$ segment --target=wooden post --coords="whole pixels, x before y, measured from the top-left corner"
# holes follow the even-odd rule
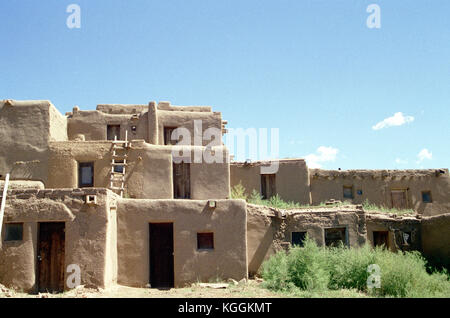
[[[9,174],[6,174],[3,192],[1,204],[0,209],[0,236],[1,234],[3,222],[4,208],[5,210],[7,192],[9,181]],[[1,245],[1,238],[0,240],[0,247]]]

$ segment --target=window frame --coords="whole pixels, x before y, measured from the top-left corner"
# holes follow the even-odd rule
[[[426,204],[433,203],[432,194],[430,190],[426,190],[421,192],[422,202]],[[424,198],[424,194],[428,194],[429,198],[429,201],[425,201]]]
[[[78,186],[79,188],[83,188],[94,187],[94,170],[95,172],[94,166],[94,162],[78,162]],[[84,167],[91,167],[92,173],[92,182],[88,184],[83,184],[82,181],[82,168]]]
[[[4,242],[18,242],[23,241],[23,227],[24,223],[22,222],[11,222],[9,223],[5,223],[5,231]],[[8,234],[10,234],[10,232],[8,230],[10,226],[14,226],[15,225],[19,225],[20,227],[20,234],[21,238],[19,239],[8,239]]]
[[[197,250],[202,251],[200,250],[205,250],[210,251],[215,249],[214,232],[197,232]],[[201,241],[200,238],[201,236],[206,237],[211,240],[211,247],[201,247],[200,245]]]
[[[349,186],[347,185],[343,185],[343,199],[349,199],[353,200],[354,198],[354,187],[353,185]],[[350,189],[350,197],[346,197],[346,191],[344,190],[349,189]]]

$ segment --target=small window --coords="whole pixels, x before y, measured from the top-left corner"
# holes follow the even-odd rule
[[[346,234],[346,228],[327,228],[329,229],[325,229],[325,242],[326,246],[330,246],[335,247],[339,246],[341,243],[345,245],[347,245]]]
[[[423,191],[422,194],[422,199],[423,203],[432,203],[431,191]]]
[[[120,125],[107,125],[107,140],[114,140],[115,138],[118,140],[120,140]]]
[[[93,187],[94,185],[94,164],[93,162],[89,162],[87,163],[79,163],[79,186],[80,188],[85,187]]]
[[[351,186],[344,186],[343,189],[343,197],[347,199],[353,199],[353,187]]]
[[[363,193],[363,192],[360,188],[358,191],[357,189],[357,194],[360,195],[364,194]]]
[[[213,233],[197,233],[197,247],[199,250],[202,249],[214,249],[214,237]]]
[[[412,241],[411,232],[402,232],[402,240],[404,245],[410,245]]]
[[[8,223],[6,224],[5,225],[5,230],[6,234],[5,237],[5,241],[22,241],[23,239],[23,223]]]
[[[178,136],[174,135],[173,133],[177,127],[164,127],[164,145],[176,145],[178,141]]]
[[[124,165],[114,165],[114,172],[119,173],[123,173],[124,169]],[[114,162],[117,164],[122,164],[125,162],[122,160],[115,160]]]
[[[292,246],[298,246],[303,247],[304,245],[304,240],[305,242],[307,232],[292,232],[292,241],[291,239]]]

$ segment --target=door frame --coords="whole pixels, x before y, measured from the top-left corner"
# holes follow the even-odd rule
[[[152,255],[151,233],[151,226],[154,225],[167,224],[171,224],[172,238],[172,282],[172,286],[167,288],[174,288],[175,286],[176,277],[175,268],[175,244],[174,221],[168,220],[170,221],[165,221],[149,222],[148,231],[148,238],[147,242],[149,243],[148,249],[149,253],[148,258],[148,265],[149,263],[148,269],[149,277],[148,282],[151,287],[152,277],[152,261],[151,263]],[[153,287],[153,286],[150,288],[166,288],[164,287]]]
[[[41,231],[41,225],[44,224],[58,223],[63,225],[64,245],[64,250],[62,270],[63,274],[63,290],[61,291],[56,291],[59,292],[63,292],[65,289],[66,285],[65,278],[66,280],[66,275],[65,271],[66,265],[66,223],[65,221],[38,221],[37,224],[37,234],[36,232],[37,237],[36,262],[36,272],[35,277],[36,281],[35,282],[36,290],[39,294],[40,290],[40,286],[41,266],[41,261],[39,260],[40,254]]]

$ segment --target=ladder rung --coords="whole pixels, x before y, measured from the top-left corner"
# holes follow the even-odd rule
[[[112,155],[112,158],[126,158],[129,156],[125,154],[123,155]]]
[[[128,166],[128,164],[126,163],[110,163],[114,166]]]
[[[123,188],[121,187],[116,187],[112,186],[111,188],[110,186],[110,189],[117,190],[121,190],[122,192]]]
[[[129,141],[121,140],[115,140],[111,142],[114,144],[125,144],[129,143]]]

